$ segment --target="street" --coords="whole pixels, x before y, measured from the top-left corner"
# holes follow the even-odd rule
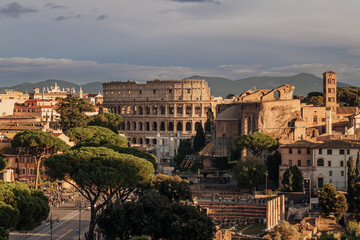
[[[52,212],[53,231],[52,229],[52,239],[73,240],[79,239],[77,232],[79,228],[79,209],[74,206],[74,202],[66,203],[57,208],[52,208],[48,220],[49,220]],[[32,231],[27,233],[11,232],[10,236],[10,240],[46,240],[51,239],[50,221],[44,221],[41,226],[38,227]],[[81,239],[85,239],[84,235],[87,231],[89,226],[90,210],[86,210],[84,207],[81,211],[81,230],[80,228]],[[59,219],[59,222],[56,220]]]

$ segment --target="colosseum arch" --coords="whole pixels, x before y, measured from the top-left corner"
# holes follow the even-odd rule
[[[168,131],[174,131],[174,124],[171,120],[168,124]]]
[[[186,122],[186,131],[192,131],[191,126],[191,122]]]
[[[160,125],[160,131],[165,131],[165,122],[161,122]]]
[[[153,122],[153,131],[157,131],[157,122]]]
[[[183,126],[182,122],[179,121],[177,124],[177,131],[183,131]]]
[[[150,131],[150,124],[151,123],[147,122],[145,124],[145,129],[146,131]]]

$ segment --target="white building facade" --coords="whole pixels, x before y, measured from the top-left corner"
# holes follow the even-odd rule
[[[351,156],[353,157],[354,161],[354,165],[356,165],[357,154],[360,149],[360,143],[354,141],[334,140],[330,140],[325,142],[321,144],[316,145],[313,149],[313,166],[315,166],[315,170],[313,176],[314,181],[312,185],[319,189],[323,187],[325,184],[329,183],[333,184],[339,190],[347,190],[347,184],[348,162]]]

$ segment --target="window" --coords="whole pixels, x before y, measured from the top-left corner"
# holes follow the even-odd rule
[[[297,151],[298,154],[301,154],[301,148],[298,148]]]
[[[25,175],[26,173],[26,168],[21,168],[21,175]]]
[[[31,175],[34,175],[34,169],[31,168],[29,171],[30,176]]]
[[[139,90],[139,94],[142,94],[142,90]]]
[[[328,166],[331,167],[331,161],[328,161]]]
[[[322,148],[319,148],[319,153],[321,156],[322,152]]]
[[[169,89],[169,94],[172,94],[173,93],[172,89]]]
[[[343,167],[344,165],[344,161],[340,161],[340,166]]]
[[[289,154],[292,154],[292,148],[289,148]]]
[[[340,155],[344,155],[345,151],[344,149],[340,149],[339,152]]]
[[[307,160],[307,166],[310,166],[311,162],[310,160]]]
[[[318,178],[318,188],[322,188],[323,186],[323,178]]]
[[[313,123],[316,124],[318,123],[318,118],[316,114],[313,118]]]
[[[332,149],[328,149],[327,151],[327,155],[332,155]]]
[[[310,148],[307,148],[306,152],[307,150],[307,154],[310,154]]]
[[[292,166],[292,160],[289,160],[289,166]]]
[[[298,166],[301,166],[301,160],[298,160]]]
[[[192,91],[189,89],[187,89],[187,93],[190,93]]]
[[[318,159],[317,162],[317,166],[324,166],[324,160],[322,159]]]
[[[156,94],[156,89],[155,90],[154,88],[153,93]]]
[[[347,154],[350,154],[350,149],[347,149]]]
[[[341,171],[341,176],[344,176],[344,171]]]
[[[329,176],[332,176],[332,171],[329,171]]]

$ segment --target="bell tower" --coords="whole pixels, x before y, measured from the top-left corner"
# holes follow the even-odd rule
[[[330,108],[334,111],[336,111],[337,103],[337,89],[336,91],[337,84],[336,73],[331,71],[326,71],[328,72],[323,73],[323,102],[325,107],[329,107]]]

